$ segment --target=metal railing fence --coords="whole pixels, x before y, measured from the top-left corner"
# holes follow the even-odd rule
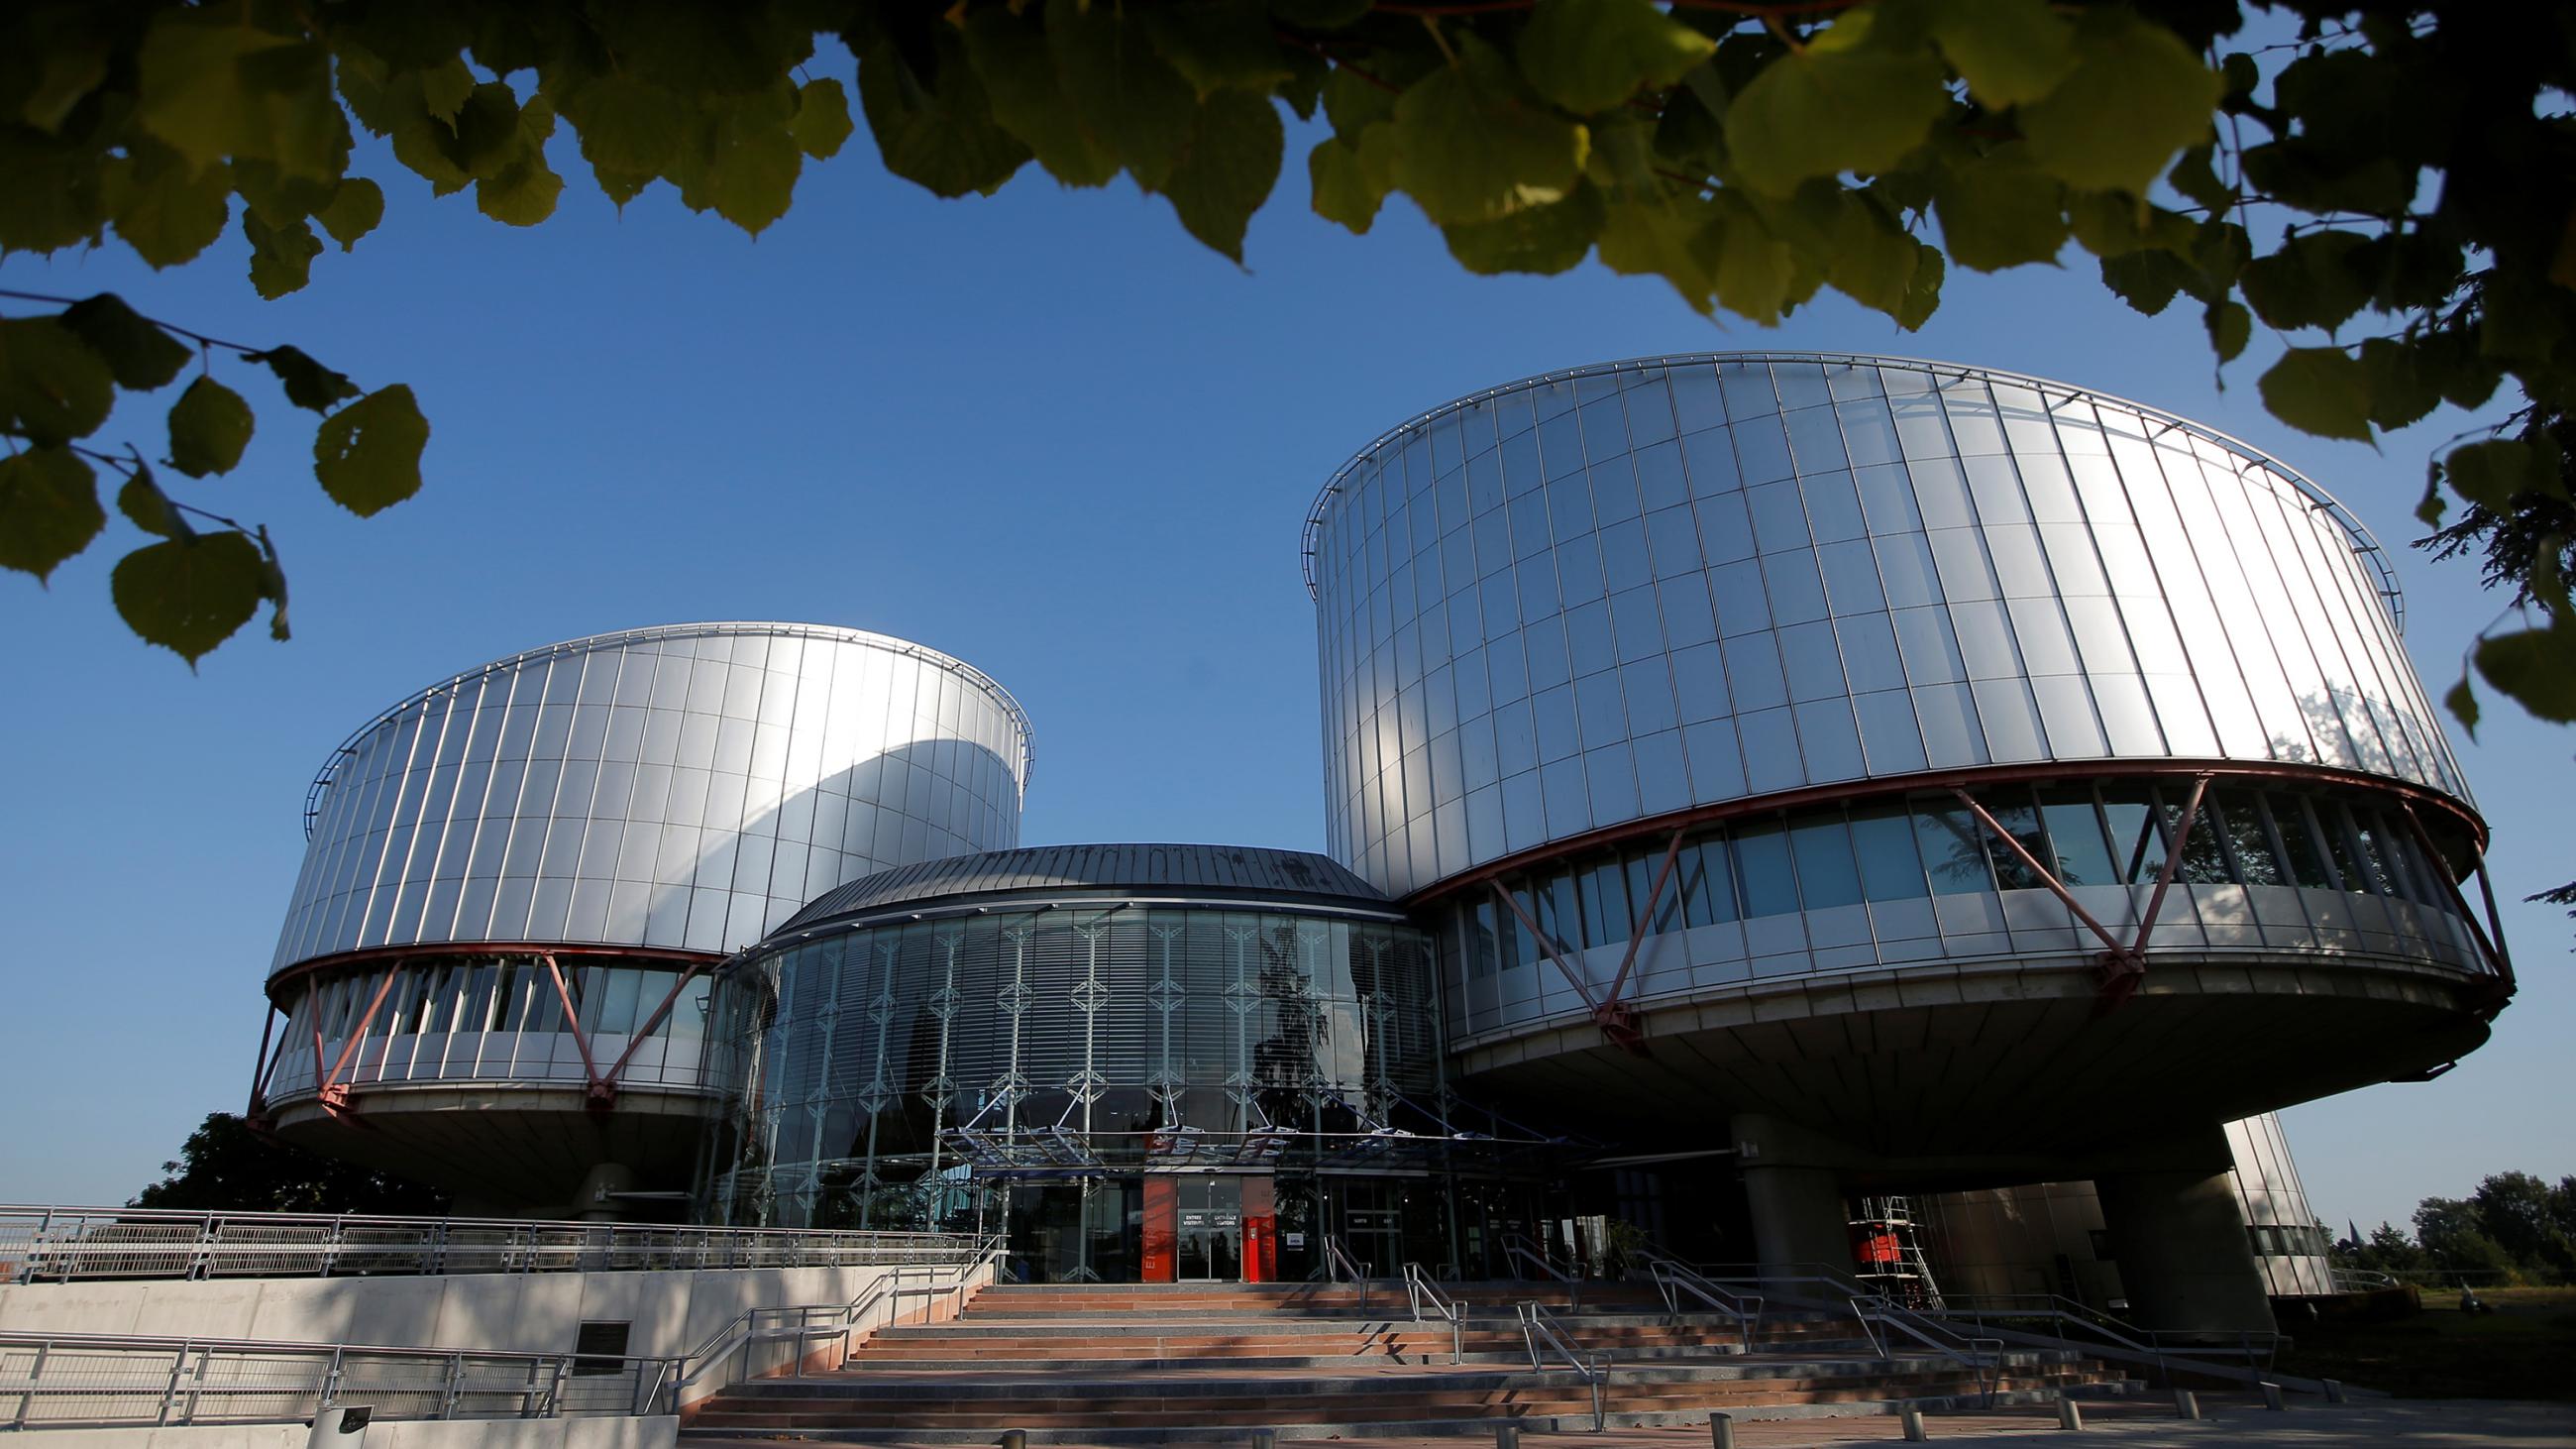
[[[1453,1343],[1452,1364],[1463,1364],[1463,1323],[1470,1306],[1461,1300],[1453,1300],[1440,1291],[1419,1263],[1409,1261],[1403,1265],[1403,1278],[1406,1286],[1411,1317],[1418,1323],[1424,1319],[1424,1308],[1427,1303],[1435,1314],[1449,1322]]]
[[[410,1347],[0,1331],[0,1430],[268,1423],[310,1420],[324,1408],[365,1405],[382,1419],[552,1418],[570,1414],[633,1415],[651,1413],[674,1374],[670,1359]]]
[[[1606,1426],[1604,1393],[1610,1371],[1611,1356],[1605,1352],[1586,1355],[1564,1333],[1545,1304],[1534,1300],[1517,1305],[1516,1311],[1534,1372],[1546,1370],[1545,1353],[1553,1352],[1582,1377],[1590,1391],[1594,1433],[1602,1432]]]
[[[969,1263],[979,1247],[973,1235],[863,1230],[800,1230],[443,1217],[175,1211],[128,1208],[0,1205],[0,1283],[120,1279],[168,1279],[926,1265]]]

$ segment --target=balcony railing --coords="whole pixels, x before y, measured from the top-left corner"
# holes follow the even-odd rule
[[[978,1241],[970,1234],[854,1230],[790,1230],[472,1218],[175,1211],[104,1207],[0,1206],[0,1283],[65,1282],[79,1280],[466,1274],[809,1267],[954,1266],[974,1260]]]

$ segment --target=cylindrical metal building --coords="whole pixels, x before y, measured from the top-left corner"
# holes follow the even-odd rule
[[[731,1081],[707,1040],[705,970],[837,884],[892,866],[1015,844],[1032,743],[1025,715],[1000,685],[963,663],[915,644],[859,631],[798,624],[714,623],[641,629],[570,641],[466,671],[383,710],[331,755],[306,801],[307,851],[266,989],[284,1024],[263,1056],[253,1104],[286,1137],[435,1183],[492,1208],[601,1208],[601,1191],[685,1189],[701,1125]]]
[[[2400,597],[2376,543],[2340,504],[2278,461],[2188,420],[2058,383],[1953,365],[1836,355],[1735,354],[1649,359],[1552,374],[1464,398],[1397,427],[1358,453],[1324,488],[1305,531],[1320,630],[1330,850],[1439,935],[1454,1068],[1469,1089],[1655,1124],[1659,1141],[1733,1153],[1766,1262],[1841,1256],[1838,1188],[1984,1186],[2127,1169],[2103,1188],[2113,1226],[2207,1221],[2228,1161],[2219,1123],[2350,1087],[2436,1069],[2477,1044],[2510,989],[2509,966],[2459,894],[2486,834],[2399,639]],[[2147,1312],[2215,1319],[2160,1287],[2133,1288]],[[2164,1242],[2140,1227],[2129,1262]]]

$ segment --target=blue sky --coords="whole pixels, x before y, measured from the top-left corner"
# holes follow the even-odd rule
[[[2273,451],[2341,495],[2388,544],[2408,587],[2410,644],[2436,694],[2457,676],[2461,646],[2498,611],[2467,566],[2431,566],[2406,547],[2427,451],[2473,419],[2447,410],[2375,449],[2295,435],[2262,413],[2252,384],[2277,343],[2263,339],[2217,383],[2195,311],[2140,318],[2103,291],[2087,258],[1987,279],[1953,274],[1940,315],[1919,335],[1829,298],[1775,330],[1700,320],[1659,283],[1585,268],[1555,279],[1467,277],[1405,202],[1359,239],[1306,213],[1302,137],[1292,131],[1287,178],[1250,230],[1247,272],[1190,242],[1163,204],[1126,188],[1068,193],[1033,170],[993,198],[944,203],[885,175],[867,139],[807,173],[791,216],[755,241],[659,188],[616,213],[559,137],[557,165],[576,179],[554,221],[529,231],[502,227],[361,150],[390,197],[385,229],[318,262],[310,289],[272,304],[252,293],[238,236],[189,267],[154,276],[115,244],[93,256],[0,261],[0,287],[80,295],[114,289],[143,311],[250,344],[291,341],[369,386],[409,381],[435,426],[422,495],[368,522],[334,508],[310,481],[310,423],[239,364],[221,364],[262,420],[246,465],[180,496],[273,527],[292,578],[296,640],[275,645],[256,627],[189,669],[124,632],[107,602],[108,568],[139,537],[123,523],[45,588],[0,576],[0,755],[12,761],[0,812],[0,914],[13,935],[0,1020],[0,1200],[118,1202],[146,1183],[206,1110],[240,1107],[261,1025],[260,986],[299,861],[302,791],[332,746],[379,707],[457,668],[562,638],[649,623],[720,618],[810,620],[892,632],[958,655],[1002,680],[1029,708],[1038,741],[1023,840],[1187,839],[1321,848],[1314,619],[1298,573],[1299,521],[1323,478],[1378,431],[1458,394],[1539,371],[1620,357],[1730,347],[1874,351],[1964,361],[2062,378],[2193,416]],[[2463,1194],[2487,1171],[2576,1172],[2560,1045],[2576,1025],[2565,919],[2518,902],[2506,914],[2525,988],[2488,1047],[2433,1084],[2381,1086],[2291,1111],[2288,1125],[2315,1207],[2328,1221],[2402,1219],[2423,1194]],[[2514,898],[2576,875],[2561,824],[2576,737],[2497,709],[2463,757],[2493,826],[2499,890]],[[157,451],[159,405],[124,411],[104,436]]]

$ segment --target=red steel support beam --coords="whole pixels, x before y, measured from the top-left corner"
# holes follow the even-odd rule
[[[1499,883],[1494,883],[1493,892],[1537,941],[1541,949],[1579,993],[1588,1008],[1598,1011],[1600,1002],[1590,986],[1562,956],[1553,940]]]
[[[398,964],[388,968],[363,1015],[353,1027],[327,1077],[319,1083],[317,1094],[326,1109],[336,1113],[345,1106],[349,1088],[340,1079],[358,1050],[380,1007],[402,969]]]
[[[2140,924],[2129,954],[2137,959],[2139,969],[2143,970],[2143,955],[2163,903],[2176,876],[2192,831],[2198,818],[2201,804],[2212,777],[2205,773],[2196,777],[2183,809],[2181,822],[2168,846],[2167,858],[2160,870],[2158,880]]]
[[[566,1030],[574,1039],[583,1063],[588,1084],[588,1100],[593,1103],[609,1103],[614,1101],[614,1089],[599,1074],[586,1036],[579,1023],[577,1010],[555,956],[550,952],[540,956],[551,978],[564,1013]]]
[[[1675,830],[1647,897],[1633,925],[1630,940],[1619,969],[1606,995],[1605,1004],[1614,1007],[1621,1004],[1621,994],[1653,919],[1664,890],[1674,869],[1687,831]]]
[[[626,1048],[605,1075],[601,1084],[607,1088],[612,1097],[622,1072],[643,1042],[650,1037],[676,1002],[682,992],[693,979],[709,970],[707,964],[694,962],[685,966],[661,1002],[641,1026],[634,1031]]]
[[[276,1022],[276,1012],[273,1006],[271,1010],[264,1014],[262,1039],[254,1060],[254,1072],[245,1117],[253,1119],[261,1117],[264,1106],[264,1089],[268,1074],[271,1044]]]
[[[317,1088],[321,1085],[324,1068],[322,1063],[323,1041],[320,1023],[318,992],[318,979],[307,979],[307,1000],[308,1022],[312,1037],[314,1082]]]

